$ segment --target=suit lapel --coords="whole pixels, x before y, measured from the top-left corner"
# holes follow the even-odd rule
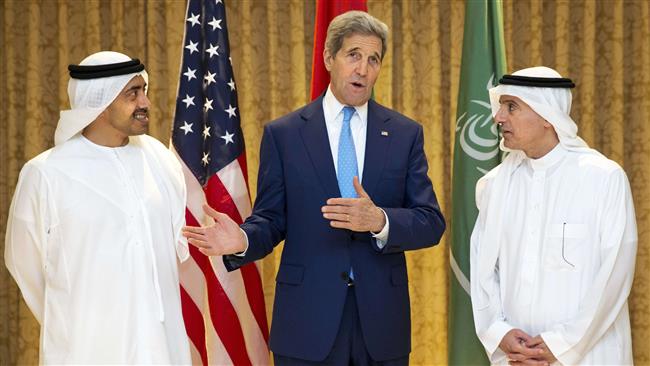
[[[389,118],[377,103],[372,100],[368,101],[368,118],[366,143],[366,147],[362,185],[372,199],[376,186],[383,171],[388,154],[391,138],[390,124],[388,123]]]
[[[304,144],[324,192],[327,198],[340,197],[340,193],[334,165],[325,122],[322,104],[322,96],[308,105],[300,114],[304,122],[300,132]]]

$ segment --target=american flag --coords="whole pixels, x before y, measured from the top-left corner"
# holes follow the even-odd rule
[[[239,224],[252,212],[248,188],[245,151],[237,99],[237,91],[230,58],[225,6],[222,0],[188,0],[182,61],[173,128],[171,149],[177,154],[183,166],[187,188],[186,220],[188,225],[211,224],[211,219],[203,215],[202,204],[208,202],[214,209],[227,214]],[[261,279],[257,266],[250,264],[230,273],[226,271],[221,257],[208,258],[191,246],[191,258],[180,266],[181,295],[184,319],[191,346],[192,360],[195,365],[219,364],[249,365],[269,364],[268,330]]]

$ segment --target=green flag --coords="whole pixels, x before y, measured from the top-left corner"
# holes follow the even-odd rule
[[[502,4],[500,0],[470,0],[466,2],[463,45],[455,137],[452,190],[452,244],[450,250],[450,264],[451,270],[450,285],[449,328],[449,365],[489,365],[486,354],[475,333],[470,298],[470,270],[469,263],[470,237],[478,212],[475,202],[475,186],[478,179],[499,163],[498,134],[492,119],[488,91],[506,71],[505,49],[504,45],[502,19]]]

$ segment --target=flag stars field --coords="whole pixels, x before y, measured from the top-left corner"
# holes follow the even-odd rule
[[[195,52],[199,52],[197,46],[198,46],[198,42],[193,42],[190,40],[188,45],[184,47],[186,48],[190,51],[190,55],[191,54]]]
[[[226,131],[225,135],[219,137],[223,139],[224,139],[226,145],[229,143],[234,143],[233,137],[234,135],[233,133],[229,133],[226,129]]]
[[[179,128],[184,131],[184,134],[187,135],[188,133],[192,133],[193,131],[192,129],[193,123],[188,124],[186,121],[183,121],[184,125],[180,127]]]
[[[188,67],[186,72],[182,74],[185,75],[187,77],[187,81],[189,81],[194,78],[194,79],[198,78],[196,76],[196,69],[192,69]]]
[[[210,57],[215,56],[219,56],[218,50],[219,46],[218,45],[214,45],[211,43],[210,42],[210,46],[207,50],[206,48],[206,52],[210,54]]]
[[[236,111],[236,107],[231,106],[231,104],[229,104],[229,108],[224,111],[229,114],[229,118],[234,117],[236,116],[235,109]]]
[[[222,19],[218,19],[218,20],[214,17],[211,19],[213,20],[207,23],[211,26],[213,31],[217,29],[222,29],[221,27],[221,23]]]
[[[212,73],[208,70],[207,74],[204,76],[204,80],[207,84],[205,85],[209,86],[212,83],[216,83],[216,78],[215,80],[216,74],[217,73]]]
[[[192,13],[191,16],[186,20],[192,24],[192,27],[196,25],[200,25],[200,21],[199,20],[200,14],[196,14],[196,15]]]
[[[212,104],[213,100],[206,97],[206,100],[204,104],[204,109],[206,112],[210,110],[213,110]]]
[[[186,104],[186,108],[189,108],[190,105],[195,105],[194,100],[195,97],[190,97],[187,93],[185,99],[182,100],[182,102]]]

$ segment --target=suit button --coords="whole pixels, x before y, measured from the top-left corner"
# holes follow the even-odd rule
[[[343,281],[348,282],[349,278],[349,273],[347,272],[341,272],[341,279],[342,277]]]

